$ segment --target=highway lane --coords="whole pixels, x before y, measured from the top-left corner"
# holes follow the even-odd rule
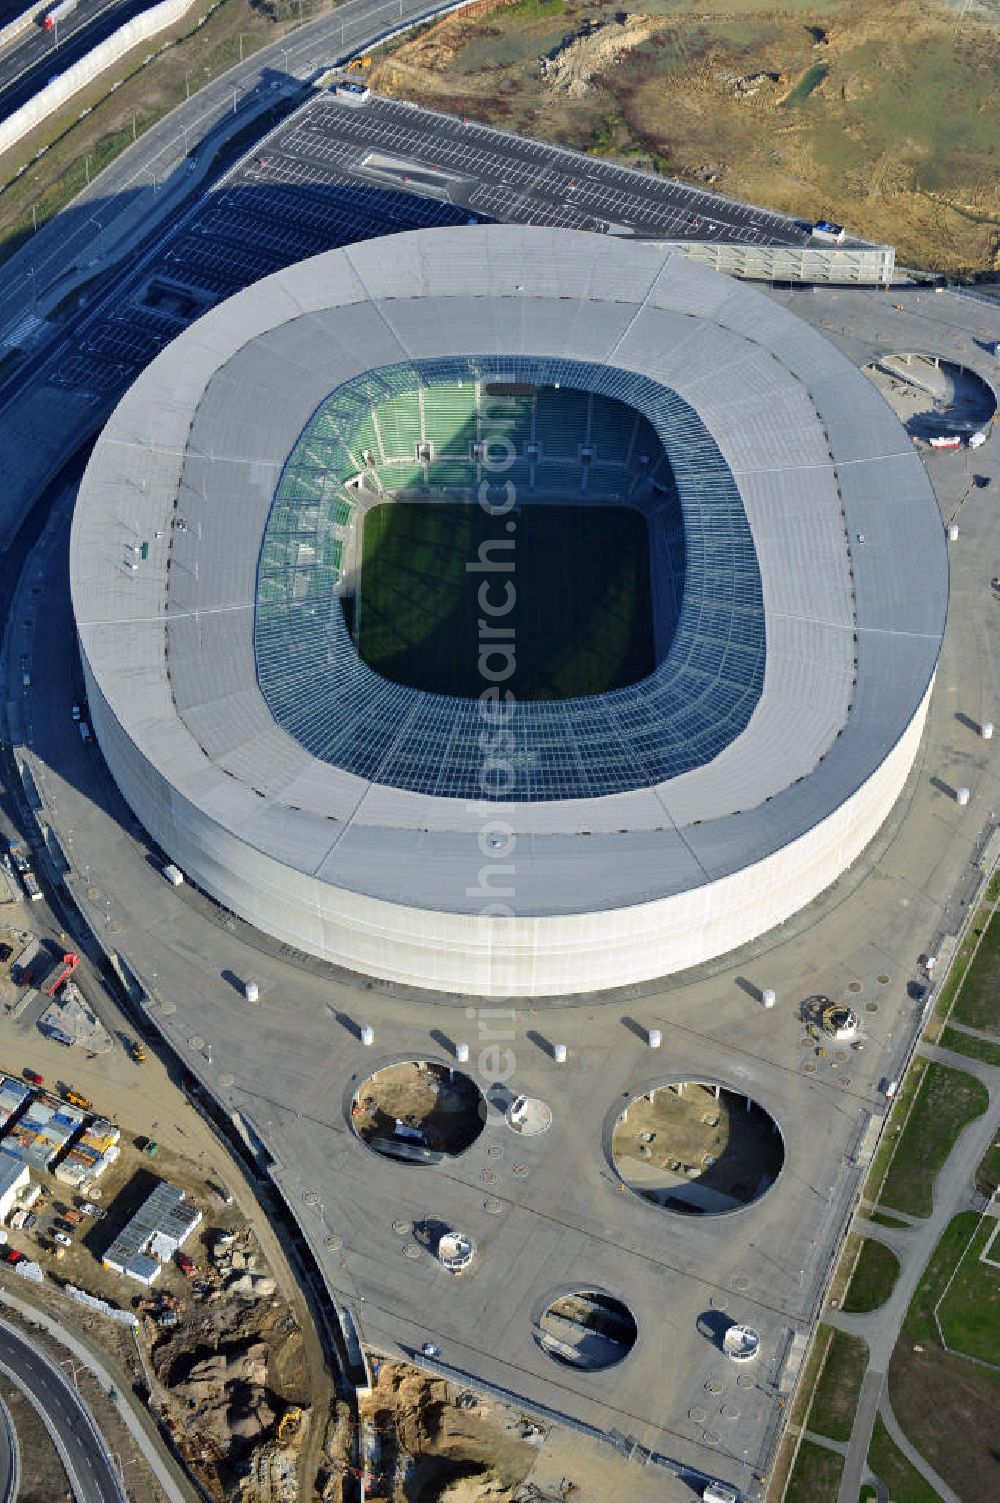
[[[127,21],[149,8],[157,0],[80,0],[77,10],[47,32],[37,19],[10,47],[0,54],[0,119],[6,119],[54,77],[63,72]],[[39,19],[48,8],[44,1],[34,9]]]
[[[15,1503],[18,1494],[20,1479],[20,1451],[15,1424],[7,1404],[0,1398],[0,1425],[3,1431],[3,1443],[0,1449],[0,1503]]]
[[[46,1425],[66,1469],[77,1503],[126,1503],[126,1495],[112,1456],[100,1434],[91,1413],[74,1386],[55,1361],[9,1324],[0,1320],[0,1365],[32,1401]]]

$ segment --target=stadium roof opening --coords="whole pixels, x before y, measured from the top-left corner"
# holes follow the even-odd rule
[[[313,756],[383,784],[448,798],[493,796],[524,802],[592,798],[659,783],[711,761],[744,730],[761,695],[766,661],[763,594],[754,543],[739,490],[718,446],[693,408],[667,386],[610,365],[540,357],[501,360],[484,355],[417,362],[369,371],[336,389],[314,412],[283,469],[264,532],[258,572],[254,644],[258,682],[274,718]],[[518,502],[535,498],[557,507],[593,503],[622,508],[619,535],[635,511],[646,517],[652,561],[655,661],[626,686],[590,693],[586,672],[566,675],[580,693],[554,694],[552,677],[528,678],[541,690],[527,699],[517,692],[517,659],[546,645],[516,640],[502,618],[482,627],[483,639],[443,643],[444,653],[465,654],[474,669],[464,695],[432,694],[377,673],[354,644],[353,626],[364,643],[368,610],[395,611],[395,623],[377,620],[379,634],[402,638],[431,618],[448,561],[497,587],[481,597],[495,609],[545,582],[529,571],[529,519],[518,520]],[[472,550],[464,561],[453,560],[442,532],[438,560],[410,555],[410,593],[375,602],[365,589],[366,564],[359,568],[356,519],[373,500],[399,495],[481,499],[477,525],[453,529],[451,540]],[[483,788],[479,693],[493,682],[506,686],[514,774]],[[625,577],[608,598],[588,557],[579,574],[595,593],[579,624],[594,631],[578,655],[591,663],[619,627]],[[592,547],[600,547],[597,516],[588,530]],[[553,636],[558,622],[541,623]]]

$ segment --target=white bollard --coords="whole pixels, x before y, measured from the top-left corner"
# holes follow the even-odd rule
[[[250,980],[245,982],[244,989],[245,999],[250,1002],[255,1004],[259,999],[259,987],[256,981]]]
[[[360,1041],[365,1047],[373,1045],[374,1041],[374,1028],[370,1025],[364,1025],[360,1031]]]
[[[947,537],[950,542],[954,542],[958,540],[959,534],[959,526],[955,523],[948,524],[947,533]]]
[[[661,1047],[662,1041],[662,1033],[660,1029],[648,1029],[648,1046],[655,1049]]]
[[[980,728],[982,738],[988,740],[993,738],[994,730],[994,723],[991,721],[983,721]]]
[[[567,1045],[560,1043],[553,1045],[553,1057],[556,1063],[566,1063],[567,1055]]]
[[[468,1062],[470,1050],[468,1043],[460,1042],[455,1045],[455,1057],[458,1062],[463,1063]]]
[[[767,988],[762,990],[761,995],[761,1001],[763,1006],[767,1009],[773,1008],[776,1001],[776,994],[773,989]]]
[[[958,805],[964,807],[969,803],[970,797],[970,791],[968,787],[958,787],[955,792],[955,800]]]

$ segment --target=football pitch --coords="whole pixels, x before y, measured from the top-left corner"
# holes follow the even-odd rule
[[[498,642],[513,646],[516,667],[502,685],[521,700],[541,700],[593,695],[630,684],[649,674],[655,665],[646,519],[631,507],[525,504],[506,516],[492,515],[476,504],[430,501],[381,503],[366,514],[363,527],[361,576],[356,615],[357,646],[365,663],[385,677],[413,688],[452,696],[475,697],[491,685],[480,666],[480,653],[489,643],[486,633],[493,627]],[[469,572],[486,544],[485,558],[514,564],[510,572]],[[485,583],[487,605],[504,609],[503,615],[485,617],[477,595]],[[502,673],[506,662],[499,655],[489,660],[489,670]],[[502,541],[514,543],[512,548],[495,547]]]

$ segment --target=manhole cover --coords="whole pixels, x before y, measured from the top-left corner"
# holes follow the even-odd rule
[[[108,930],[113,933],[117,933],[120,927],[118,921],[111,919],[107,926]]]
[[[229,1088],[233,1086],[234,1082],[234,1077],[230,1072],[225,1072],[219,1076],[219,1085],[223,1088]]]
[[[492,1144],[487,1149],[487,1156],[492,1159],[500,1159],[503,1155],[503,1149],[500,1145]]]
[[[865,1004],[865,1008],[866,1012],[873,1014],[878,1011],[878,1004],[871,1001]]]
[[[404,1245],[402,1250],[404,1255],[409,1259],[414,1260],[420,1257],[421,1251],[417,1243],[409,1242]]]
[[[715,1395],[721,1394],[724,1390],[724,1386],[722,1382],[716,1378],[709,1378],[704,1385],[706,1392]]]
[[[521,1163],[516,1163],[512,1165],[512,1171],[515,1176],[520,1177],[525,1177],[528,1175],[529,1171],[528,1165]]]
[[[399,1235],[408,1235],[412,1228],[410,1222],[405,1220],[397,1220],[392,1223],[392,1230]]]
[[[816,1064],[812,1061],[807,1061],[803,1067],[805,1072],[810,1073],[814,1073],[816,1069]]]
[[[738,1407],[731,1405],[724,1405],[721,1410],[721,1414],[724,1419],[732,1421],[739,1417],[740,1411]]]
[[[480,1177],[482,1182],[488,1184],[493,1184],[497,1183],[498,1176],[493,1170],[487,1169],[482,1172]]]
[[[342,1238],[335,1234],[329,1234],[325,1240],[328,1248],[334,1251],[340,1250],[342,1246]]]
[[[492,1215],[500,1215],[503,1211],[503,1203],[489,1196],[483,1203],[483,1209],[488,1213]]]
[[[850,1087],[852,1083],[852,1077],[843,1077],[841,1083],[844,1088]]]
[[[204,1040],[200,1035],[195,1035],[188,1038],[189,1045],[192,1049],[201,1050],[204,1046]]]
[[[880,974],[877,978],[878,983],[884,985],[888,984],[890,981],[889,975],[885,974]]]
[[[314,1206],[318,1204],[319,1198],[317,1193],[313,1191],[305,1191],[302,1197],[304,1203],[309,1206]]]
[[[98,887],[92,886],[88,888],[87,893],[88,897],[93,901],[100,899],[101,895],[101,891]]]
[[[689,1418],[696,1424],[704,1424],[708,1417],[707,1411],[700,1407],[694,1407],[689,1410]]]
[[[854,981],[848,985],[848,990],[853,993],[857,993],[862,990],[862,986],[860,982]]]
[[[733,1289],[739,1292],[747,1292],[750,1288],[750,1280],[747,1276],[737,1275],[732,1280],[732,1285]]]
[[[706,1444],[715,1446],[721,1442],[721,1433],[714,1430],[706,1430],[703,1434],[703,1439]]]
[[[746,1389],[753,1388],[754,1384],[754,1379],[748,1374],[740,1374],[737,1378],[737,1385],[741,1388]]]

